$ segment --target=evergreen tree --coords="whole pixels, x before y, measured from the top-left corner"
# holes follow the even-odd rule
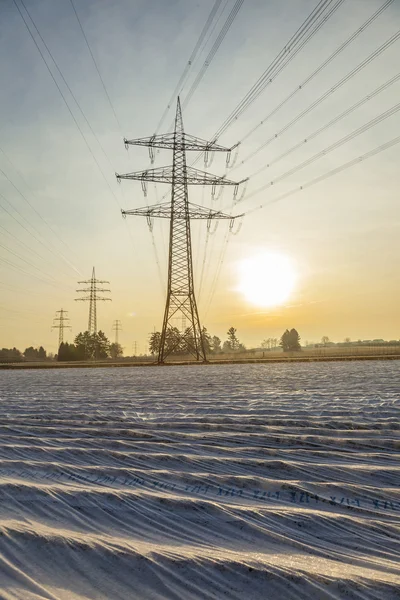
[[[182,343],[181,334],[177,327],[169,327],[166,332],[166,352],[169,354],[180,354],[188,352],[187,344],[192,344],[193,348],[193,337],[190,329],[188,328],[185,333],[187,342]]]
[[[110,343],[108,339],[102,331],[96,333],[90,334],[89,331],[85,331],[78,334],[75,339],[76,355],[77,356],[76,360],[104,359],[108,357],[110,353]]]
[[[84,360],[84,356],[82,352],[79,352],[74,344],[70,344],[66,342],[60,343],[60,345],[57,357],[57,361],[73,361]]]
[[[97,359],[104,359],[109,357],[110,353],[110,346],[111,346],[110,342],[106,336],[104,332],[100,331],[96,334],[92,334],[93,339],[94,337],[95,357]]]
[[[160,347],[161,339],[161,333],[159,332],[154,332],[150,335],[149,346],[149,350],[152,355],[158,355]]]
[[[301,350],[300,337],[296,329],[292,328],[289,332],[288,328],[284,333],[281,338],[280,343],[284,352],[293,351],[297,351]]]
[[[38,353],[37,349],[33,348],[33,346],[26,348],[23,354],[27,360],[36,360],[38,357]]]
[[[240,344],[239,340],[236,335],[236,331],[237,331],[234,327],[230,327],[230,328],[227,333],[228,339],[225,343],[224,341],[223,349],[225,352],[234,351],[232,352],[239,350],[241,346],[244,348],[244,346]]]
[[[221,339],[217,336],[213,336],[211,340],[211,345],[212,351],[214,354],[219,353],[222,351],[221,344]]]
[[[212,351],[212,338],[205,327],[203,325],[202,330],[202,335],[204,347],[206,354],[210,354]]]
[[[165,342],[165,346],[167,354],[180,354],[189,352],[188,346],[194,347],[193,335],[190,328],[185,331],[184,336],[186,340],[182,340],[182,336],[178,328],[174,327],[169,327],[166,332]],[[149,348],[151,354],[155,355],[159,353],[161,342],[161,332],[154,332],[150,335]]]
[[[118,343],[112,343],[110,346],[110,354],[111,358],[116,359],[122,357],[123,353],[123,349],[121,345]]]

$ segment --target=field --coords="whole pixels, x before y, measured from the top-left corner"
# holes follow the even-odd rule
[[[368,600],[400,598],[400,430],[399,417],[400,361],[354,362],[188,366],[167,368],[34,370],[3,371],[0,376],[0,575],[1,599],[104,599],[265,600],[351,599]]]

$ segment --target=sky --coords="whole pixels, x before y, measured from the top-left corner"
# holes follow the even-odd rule
[[[156,221],[151,233],[144,218],[133,216],[122,219],[121,211],[169,200],[170,186],[152,183],[145,198],[139,181],[116,182],[115,174],[146,169],[150,163],[146,147],[124,147],[123,140],[154,134],[214,5],[214,0],[73,0],[89,45],[88,49],[70,0],[0,0],[0,347],[44,346],[50,353],[57,351],[58,331],[50,329],[57,310],[68,310],[72,331],[65,334],[68,341],[87,327],[88,303],[76,302],[78,281],[89,279],[94,265],[98,279],[109,281],[111,302],[98,303],[98,326],[113,340],[112,322],[121,320],[120,342],[129,356],[136,342],[138,353],[145,353],[150,332],[161,329],[167,284],[168,221]],[[231,187],[213,200],[210,188],[190,188],[189,201],[233,214],[244,214],[231,232],[225,220],[207,233],[206,222],[192,223],[194,278],[201,323],[224,341],[228,327],[235,326],[239,339],[250,348],[295,326],[303,341],[358,339],[399,339],[400,252],[400,214],[398,203],[400,143],[344,169],[340,167],[396,138],[400,123],[399,39],[395,41],[336,90],[328,91],[400,30],[400,3],[395,0],[359,34],[358,29],[384,4],[384,0],[345,0],[320,29],[217,141],[228,147],[240,141],[236,165],[227,169],[223,155],[216,155],[208,171],[237,180],[250,177],[243,198],[234,200]],[[223,0],[180,92],[186,132],[210,140],[318,4],[316,0],[244,1],[211,62],[206,60],[236,0]],[[294,275],[289,295],[276,306],[248,299],[240,279],[243,267],[266,255],[287,261]],[[253,276],[271,289],[282,284],[283,275],[269,274],[261,267]],[[158,132],[171,132],[176,100],[175,96]],[[329,147],[374,119],[377,123],[326,153]],[[158,152],[154,167],[171,164],[171,151]],[[310,80],[310,76],[355,33],[353,40]],[[193,94],[184,102],[201,69],[205,72]],[[360,105],[328,127],[328,123],[360,101]],[[326,98],[308,110],[326,92]]]

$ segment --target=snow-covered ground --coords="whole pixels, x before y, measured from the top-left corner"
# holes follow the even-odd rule
[[[349,598],[394,600],[400,597],[400,424],[400,361],[310,364],[244,365],[0,372],[0,599],[185,599],[295,600]]]

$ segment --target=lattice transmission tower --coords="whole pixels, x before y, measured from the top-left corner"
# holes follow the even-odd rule
[[[154,162],[154,148],[171,149],[173,153],[173,166],[154,168],[122,175],[116,174],[117,179],[141,180],[144,193],[148,181],[172,184],[171,201],[147,207],[122,211],[123,216],[130,215],[145,216],[150,227],[154,217],[170,219],[168,279],[167,295],[158,358],[158,363],[162,364],[167,356],[177,348],[184,348],[198,360],[206,361],[206,355],[194,289],[190,220],[195,219],[207,220],[208,229],[213,219],[228,219],[232,228],[235,219],[243,215],[233,216],[191,203],[188,199],[188,185],[211,185],[213,194],[217,186],[228,185],[235,186],[234,194],[237,194],[239,184],[247,180],[236,182],[186,166],[186,151],[200,151],[205,153],[205,157],[214,152],[227,152],[227,165],[233,148],[223,147],[214,142],[206,141],[188,134],[184,132],[180,100],[178,96],[174,132],[166,134],[124,141],[126,146],[135,145],[149,147],[150,159]],[[171,322],[180,316],[185,319],[188,325],[184,332],[178,333]],[[169,330],[175,332],[173,340],[168,337]]]
[[[122,331],[122,325],[120,320],[114,320],[113,323],[112,329],[115,333],[115,344],[119,345],[119,332]]]
[[[56,315],[60,315],[58,317],[54,317],[53,322],[52,329],[59,329],[59,340],[58,347],[59,349],[61,344],[64,340],[64,330],[67,329],[71,330],[70,324],[68,324],[70,320],[67,316],[69,312],[61,308],[62,310],[56,311]]]
[[[84,293],[88,294],[87,296],[75,299],[75,301],[89,301],[89,307],[88,330],[90,334],[97,333],[97,301],[111,301],[111,298],[100,296],[97,293],[107,293],[111,291],[108,289],[96,287],[100,284],[109,284],[109,281],[97,280],[95,276],[95,267],[93,267],[91,280],[79,281],[78,284],[89,284],[90,287],[75,290],[79,293]]]

